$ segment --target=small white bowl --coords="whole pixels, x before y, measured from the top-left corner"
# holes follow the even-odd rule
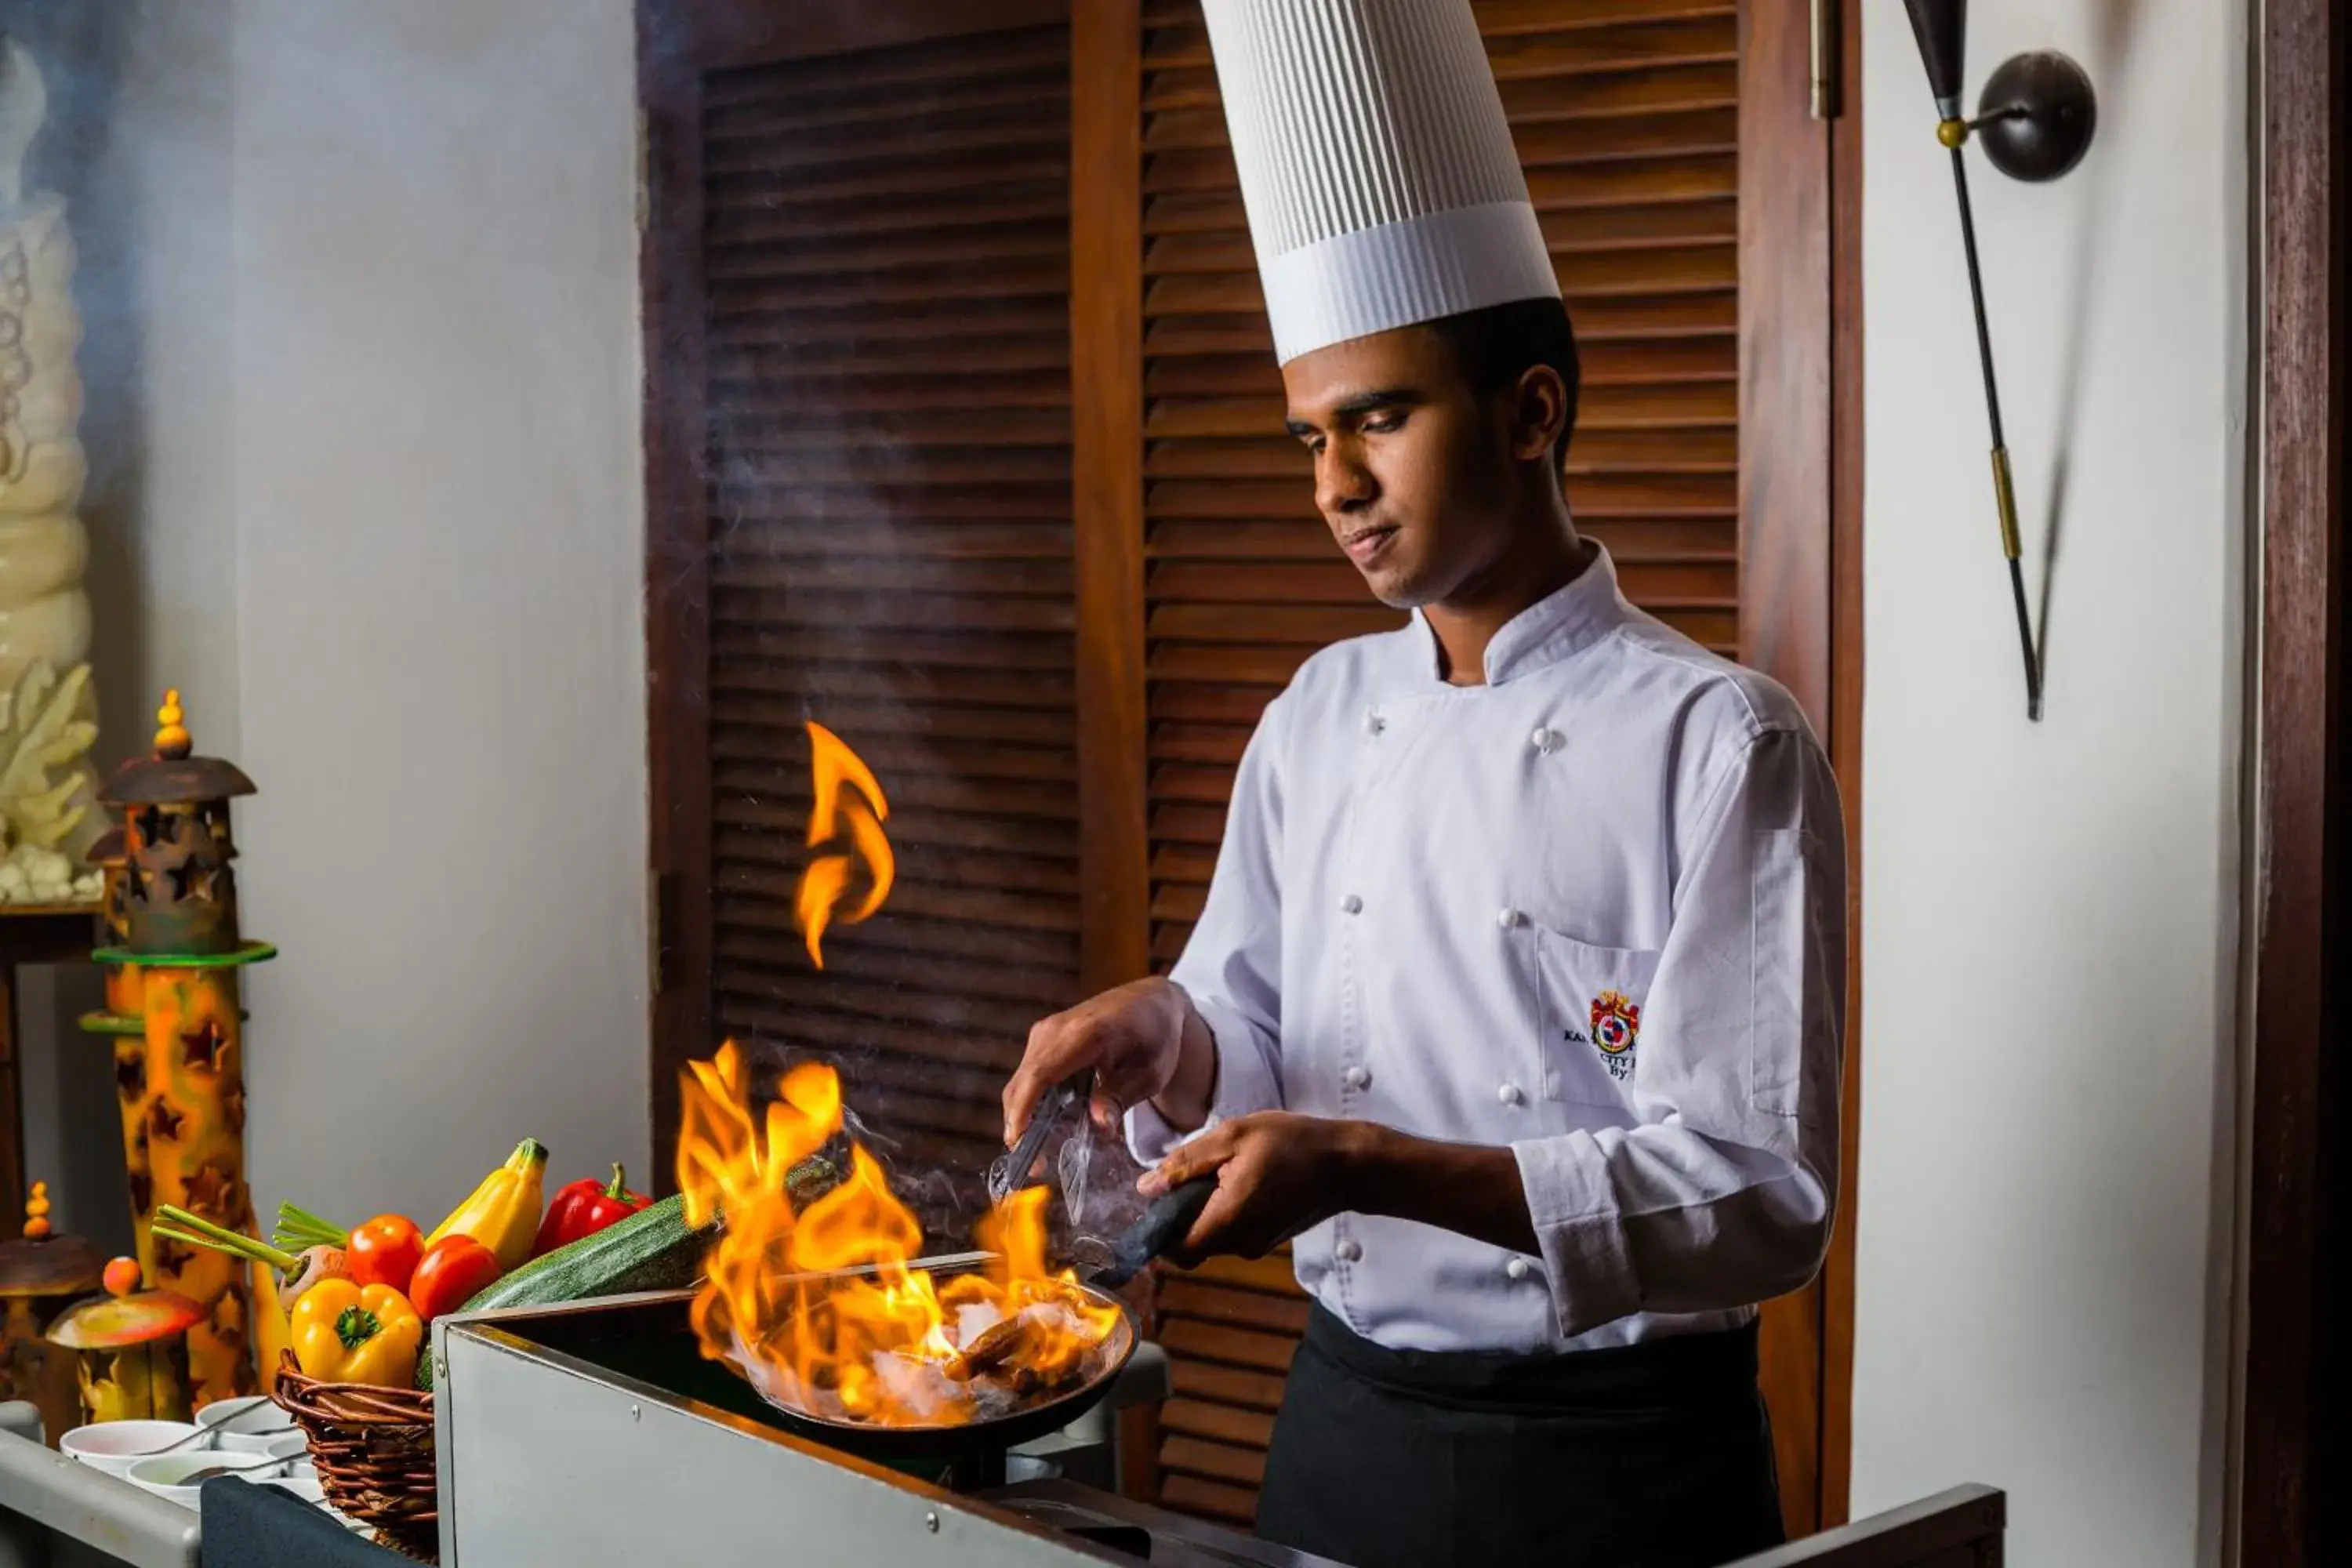
[[[138,1460],[200,1432],[201,1428],[191,1423],[163,1420],[129,1420],[81,1426],[66,1432],[59,1439],[59,1450],[68,1458],[110,1474],[121,1476]],[[205,1451],[210,1447],[209,1434],[198,1437],[173,1454]]]
[[[224,1451],[268,1454],[278,1458],[289,1451],[282,1446],[289,1435],[296,1438],[295,1449],[301,1447],[301,1433],[284,1408],[267,1396],[257,1395],[216,1402],[196,1414],[197,1424],[214,1434],[214,1446]]]
[[[125,1475],[134,1485],[192,1510],[198,1510],[201,1481],[189,1479],[199,1472],[220,1471],[231,1473],[270,1467],[278,1463],[265,1455],[212,1452],[177,1453],[139,1460],[132,1464]]]

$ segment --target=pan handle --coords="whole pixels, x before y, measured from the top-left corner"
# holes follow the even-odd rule
[[[1212,1174],[1187,1181],[1156,1199],[1114,1244],[1110,1261],[1094,1275],[1090,1282],[1101,1289],[1117,1289],[1129,1282],[1169,1247],[1187,1233],[1217,1187],[1217,1179]]]

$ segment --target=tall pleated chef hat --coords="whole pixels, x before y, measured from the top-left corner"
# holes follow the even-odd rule
[[[1468,0],[1204,0],[1205,17],[1279,362],[1338,342],[1502,303],[1560,295]]]

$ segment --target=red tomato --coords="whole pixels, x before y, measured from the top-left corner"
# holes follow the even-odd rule
[[[362,1286],[381,1283],[406,1295],[425,1249],[424,1237],[413,1221],[394,1213],[377,1215],[352,1230],[345,1250],[350,1279]]]
[[[455,1310],[498,1279],[501,1271],[495,1253],[474,1237],[455,1232],[428,1247],[415,1268],[408,1296],[413,1306],[426,1322]]]

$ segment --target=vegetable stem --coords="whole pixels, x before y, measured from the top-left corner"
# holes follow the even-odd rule
[[[167,1205],[159,1206],[153,1232],[182,1242],[268,1264],[282,1274],[300,1269],[304,1261],[298,1256],[237,1232],[227,1230],[184,1210]]]
[[[302,1247],[324,1245],[341,1247],[349,1247],[348,1231],[289,1202],[280,1204],[275,1238],[280,1247]]]

